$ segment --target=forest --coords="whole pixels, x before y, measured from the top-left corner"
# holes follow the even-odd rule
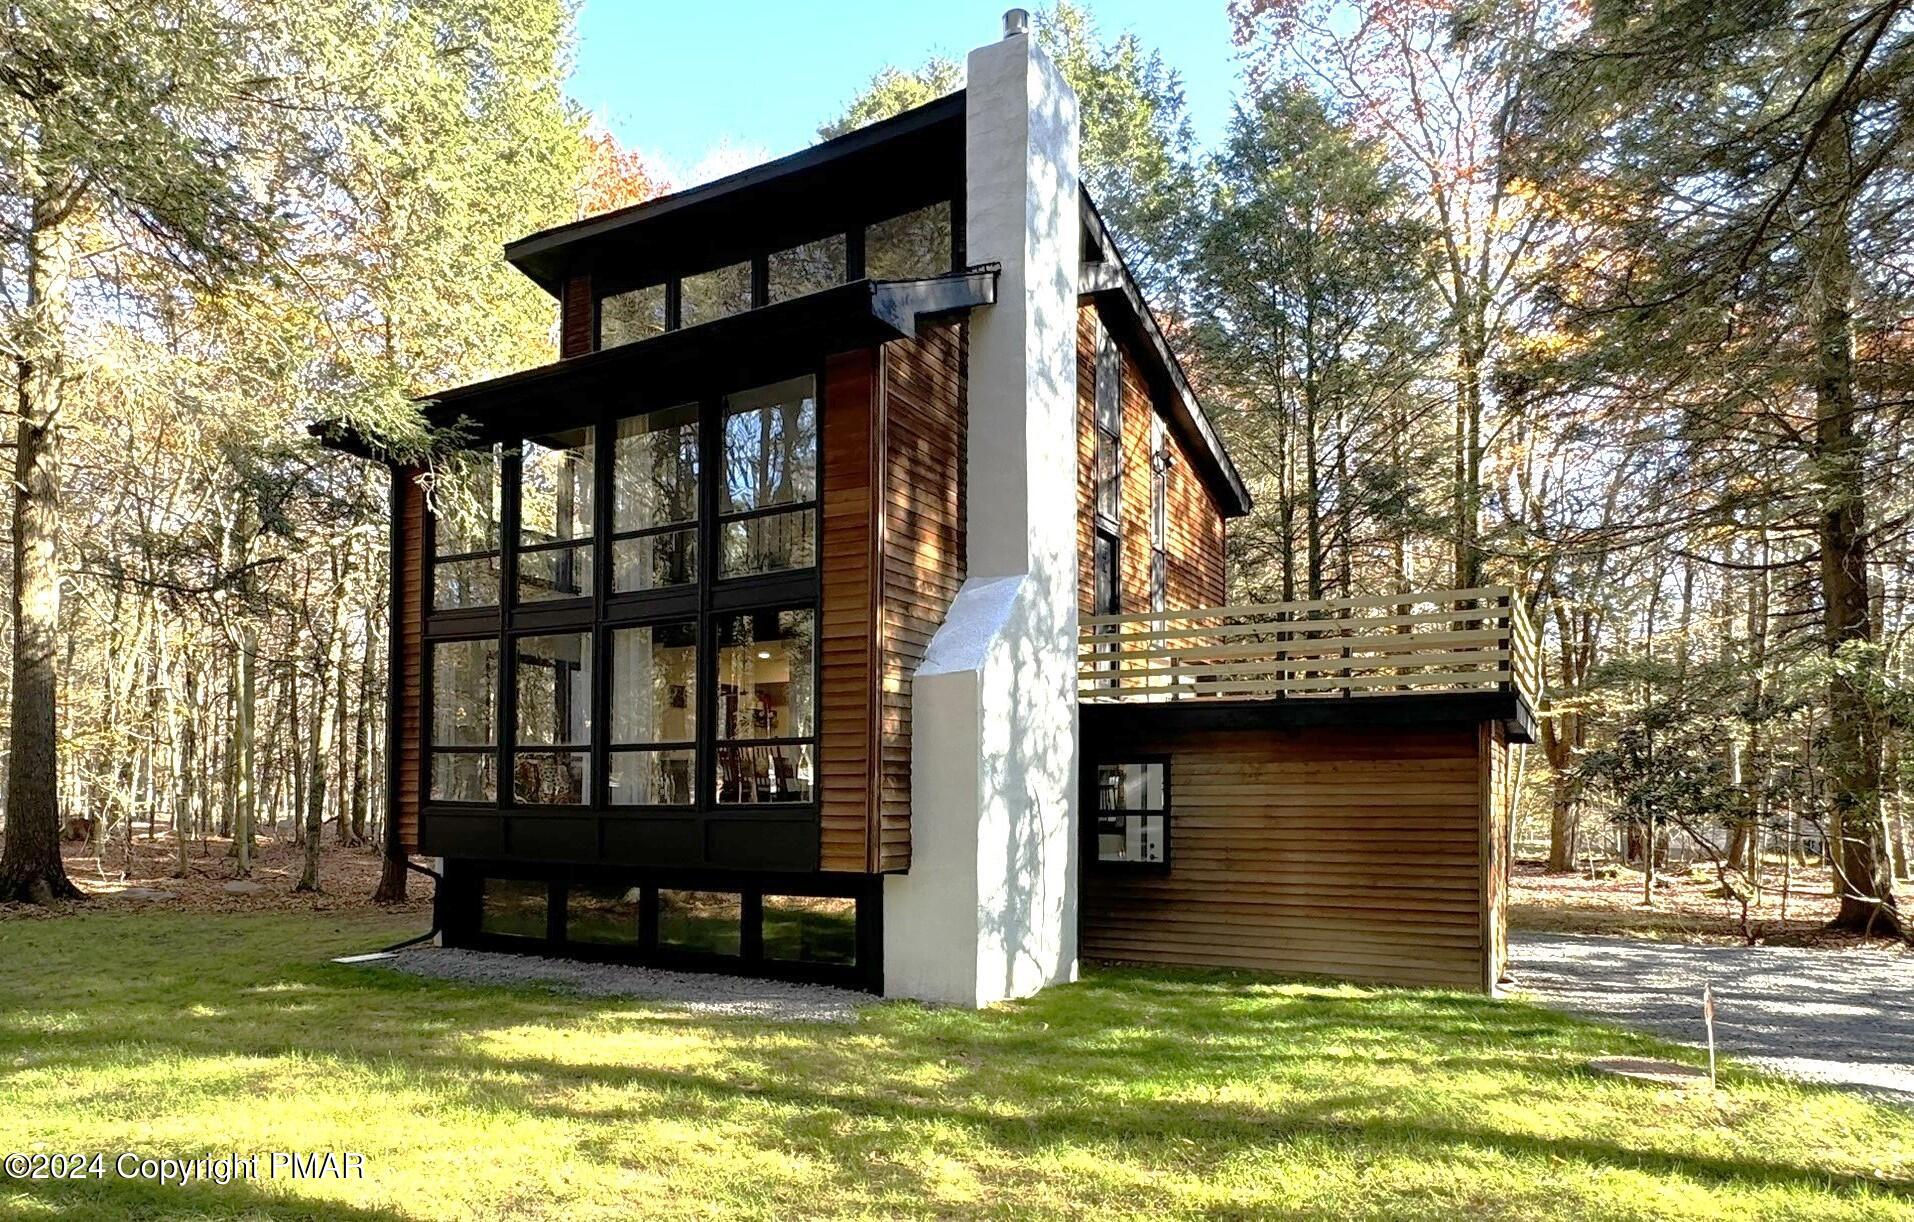
[[[1032,24],[1081,97],[1085,178],[1256,497],[1229,535],[1233,602],[1510,584],[1543,631],[1547,697],[1520,772],[1518,838],[1563,872],[1609,856],[1653,864],[1675,837],[1703,847],[1734,897],[1807,849],[1828,855],[1844,930],[1903,935],[1914,837],[1914,439],[1913,145],[1914,12],[1906,1],[1229,0],[1241,84],[1225,139],[1198,143],[1177,73],[1141,32],[1107,33],[1085,8],[1062,2]],[[313,0],[297,6],[254,0],[21,0],[0,11],[0,370],[12,423],[0,902],[74,899],[59,842],[92,841],[106,862],[141,839],[187,854],[230,839],[230,873],[245,878],[257,836],[299,839],[313,888],[321,844],[380,845],[384,832],[388,489],[382,469],[320,446],[319,435],[345,427],[425,464],[456,440],[425,427],[414,396],[554,359],[555,310],[499,253],[506,240],[672,189],[564,95],[577,15],[567,0]],[[934,57],[881,71],[817,131],[825,139],[962,87],[962,65]],[[403,895],[404,871],[390,862],[381,894]]]

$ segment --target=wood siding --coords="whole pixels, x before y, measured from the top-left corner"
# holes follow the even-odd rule
[[[1227,601],[1223,517],[1212,493],[1197,474],[1184,447],[1171,433],[1168,438],[1177,455],[1168,472],[1165,544],[1165,605],[1170,608],[1217,606]],[[1121,475],[1119,537],[1119,611],[1151,610],[1152,504],[1151,440],[1154,404],[1134,354],[1121,347]],[[1092,611],[1095,588],[1094,557],[1095,505],[1095,395],[1098,316],[1094,303],[1083,303],[1078,314],[1078,498],[1079,610]]]
[[[869,872],[875,869],[874,795],[879,791],[877,736],[877,530],[873,478],[877,465],[878,411],[876,350],[862,350],[828,358],[824,375],[819,710],[820,868],[829,871]]]
[[[1484,948],[1502,937],[1483,902],[1485,879],[1496,872],[1483,858],[1487,756],[1477,726],[1458,726],[1381,735],[1361,730],[1183,732],[1091,755],[1104,760],[1151,754],[1170,756],[1168,871],[1098,866],[1087,849],[1082,924],[1082,953],[1093,958],[1327,974],[1375,982],[1484,989]],[[1086,796],[1085,825],[1094,834],[1094,797]]]
[[[423,757],[422,669],[423,665],[425,493],[412,470],[395,474],[401,481],[399,521],[395,523],[393,546],[398,549],[399,669],[396,788],[389,816],[399,831],[400,842],[409,853],[418,849]]]
[[[879,526],[881,630],[880,761],[876,868],[886,872],[906,870],[911,863],[911,681],[933,635],[944,620],[966,573],[965,469],[967,450],[966,330],[962,322],[924,328],[915,339],[891,342],[882,349],[880,421],[882,435],[883,497]]]
[[[565,281],[561,302],[560,333],[560,358],[569,358],[593,351],[596,342],[595,311],[591,279],[587,276],[574,276]]]
[[[1481,728],[1480,743],[1484,812],[1482,823],[1480,914],[1483,944],[1490,950],[1483,960],[1482,991],[1492,992],[1506,970],[1508,959],[1506,911],[1508,899],[1510,861],[1509,848],[1509,824],[1513,779],[1508,764],[1508,734],[1502,723],[1485,723]]]

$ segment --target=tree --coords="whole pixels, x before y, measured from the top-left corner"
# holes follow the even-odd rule
[[[1812,571],[1827,675],[1828,744],[1824,762],[1843,898],[1837,925],[1853,930],[1898,930],[1882,807],[1883,750],[1871,560],[1906,520],[1876,523],[1910,382],[1896,334],[1911,300],[1899,255],[1913,161],[1903,138],[1914,97],[1914,41],[1903,4],[1720,10],[1699,23],[1690,4],[1597,7],[1589,29],[1550,58],[1528,124],[1538,180],[1552,183],[1569,235],[1550,297],[1579,342],[1587,378],[1649,384],[1680,411],[1695,484],[1708,498],[1707,511],[1743,529],[1756,525],[1783,544],[1786,564]]]

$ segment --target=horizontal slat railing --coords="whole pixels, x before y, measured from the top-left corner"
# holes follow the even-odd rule
[[[1519,690],[1533,707],[1539,691],[1537,641],[1517,596],[1505,586],[1349,598],[1226,606],[1082,617],[1079,680],[1081,699],[1092,702],[1146,702],[1218,699],[1350,698],[1409,692]]]

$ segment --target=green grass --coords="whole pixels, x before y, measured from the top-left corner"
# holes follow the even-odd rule
[[[1914,1215],[1914,1115],[1856,1096],[1730,1070],[1718,1095],[1693,1098],[1588,1076],[1581,1064],[1600,1053],[1668,1053],[1665,1045],[1519,1004],[1455,995],[1277,981],[1240,974],[1103,971],[1030,1001],[977,1014],[886,1004],[849,1027],[704,1019],[641,1004],[456,986],[322,962],[410,931],[387,917],[147,914],[0,923],[0,1149],[193,1153],[346,1149],[367,1155],[365,1180],[174,1185],[119,1181],[0,1182],[0,1214],[11,1216],[459,1217],[685,1215],[1207,1213],[1268,1216],[1681,1217],[1878,1217]]]

